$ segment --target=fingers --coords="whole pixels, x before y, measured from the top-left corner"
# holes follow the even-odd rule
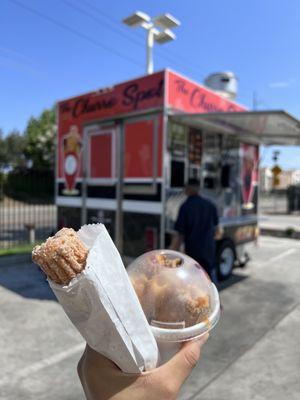
[[[78,362],[77,367],[77,373],[82,384],[83,382],[83,367],[85,354],[86,350],[85,350],[80,359]]]
[[[190,374],[196,365],[199,360],[202,347],[207,340],[209,336],[208,332],[207,334],[198,339],[194,341],[187,342],[177,354],[170,360],[165,364],[158,369],[162,371],[161,372],[167,375],[168,379],[176,380],[176,384],[180,387]]]

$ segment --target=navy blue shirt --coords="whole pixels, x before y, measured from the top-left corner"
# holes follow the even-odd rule
[[[175,230],[184,236],[185,248],[186,254],[190,256],[200,263],[204,268],[209,270],[214,267],[215,257],[215,229],[219,222],[217,210],[214,204],[208,200],[197,195],[187,197],[185,202],[181,205],[175,225]]]

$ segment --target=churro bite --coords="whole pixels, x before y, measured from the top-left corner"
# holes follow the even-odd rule
[[[35,247],[32,252],[32,259],[42,269],[49,279],[59,284],[67,284],[78,274],[85,268],[86,260],[88,252],[88,249],[80,239],[75,231],[70,228],[63,228],[52,237],[50,237],[42,244]]]
[[[149,323],[156,326],[167,328],[171,326],[179,329],[191,326],[203,321],[207,320],[211,312],[211,282],[205,271],[192,259],[187,256],[177,252],[167,250],[161,251],[158,250],[147,253],[135,260],[127,269],[132,283]]]

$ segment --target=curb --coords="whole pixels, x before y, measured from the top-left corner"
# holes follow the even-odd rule
[[[30,263],[31,261],[31,254],[29,253],[24,253],[26,254],[10,255],[4,256],[0,256],[0,267],[2,267],[14,265],[19,264]]]
[[[289,233],[287,230],[276,229],[272,228],[264,228],[260,227],[260,234],[262,235],[278,237],[285,238],[295,239],[300,240],[300,231],[294,231]]]

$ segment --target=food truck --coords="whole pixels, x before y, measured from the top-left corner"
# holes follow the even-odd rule
[[[132,258],[152,249],[165,248],[169,245],[179,207],[185,198],[183,188],[188,178],[197,178],[201,184],[201,194],[214,202],[217,206],[224,234],[217,244],[217,262],[220,279],[229,276],[234,265],[243,265],[247,260],[246,244],[255,242],[258,235],[258,172],[260,144],[300,144],[299,121],[284,111],[249,111],[244,107],[170,69],[162,71],[58,102],[58,124],[56,190],[56,203],[58,207],[58,227],[69,226],[77,229],[84,223],[103,222],[123,256]]]

